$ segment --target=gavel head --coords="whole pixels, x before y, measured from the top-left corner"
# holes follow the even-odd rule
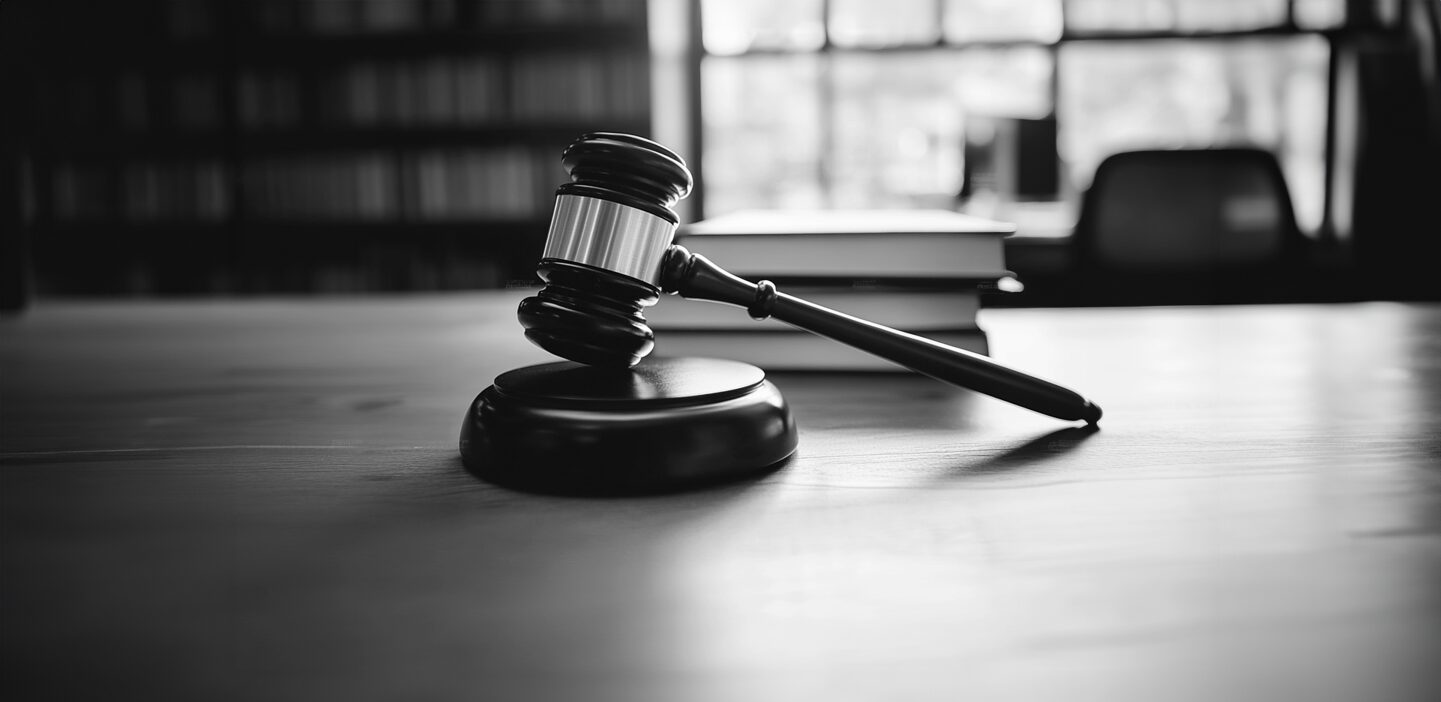
[[[654,335],[644,319],[643,310],[658,301],[662,265],[679,221],[672,207],[690,192],[693,180],[682,158],[668,149],[642,137],[612,133],[590,133],[579,138],[563,152],[562,162],[573,181],[558,187],[552,221],[537,272],[546,284],[537,294],[522,301],[517,314],[529,340],[557,356],[593,366],[632,367],[654,348]]]

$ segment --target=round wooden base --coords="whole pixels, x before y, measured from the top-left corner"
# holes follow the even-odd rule
[[[467,469],[497,484],[538,491],[569,494],[629,494],[671,491],[755,475],[778,467],[795,451],[798,433],[786,402],[760,369],[740,362],[699,358],[649,358],[630,369],[605,369],[566,361],[532,366],[503,373],[471,403],[461,431],[460,450]]]

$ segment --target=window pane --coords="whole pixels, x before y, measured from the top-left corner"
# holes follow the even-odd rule
[[[820,185],[820,133],[822,128],[819,92],[821,81],[818,56],[757,56],[738,58],[707,58],[703,63],[703,169],[707,217],[745,208],[815,208],[824,205]]]
[[[1242,30],[1283,25],[1286,18],[1286,0],[1067,0],[1065,21],[1068,29],[1074,31],[1157,31],[1161,30],[1204,31]]]
[[[1286,0],[1173,0],[1176,16],[1176,27],[1181,30],[1212,31],[1243,30],[1281,26],[1287,21]]]
[[[719,55],[732,55],[755,49],[788,49],[811,50],[821,47],[824,43],[823,0],[705,0],[701,3],[703,44],[707,52]]]
[[[1324,178],[1327,43],[1317,36],[1200,42],[1175,41],[1080,43],[1062,46],[1058,111],[1060,151],[1067,171],[1077,189],[1086,187],[1098,163],[1111,153],[1130,149],[1254,145],[1272,149],[1282,162],[1302,226],[1311,230],[1320,221]]]
[[[945,0],[944,33],[947,41],[955,43],[991,40],[1029,40],[1052,42],[1060,38],[1062,21],[1061,0]]]
[[[1306,29],[1325,29],[1338,27],[1343,24],[1345,17],[1345,0],[1294,0],[1295,4],[1294,8],[1295,18],[1297,26]]]
[[[961,185],[964,112],[954,74],[944,56],[929,54],[903,54],[879,56],[837,55],[834,70],[835,100],[834,145],[828,159],[831,203],[845,207],[952,207]]]
[[[938,0],[887,0],[881,3],[870,0],[831,0],[829,26],[832,42],[841,46],[879,46],[935,43],[940,37]]]
[[[968,112],[995,117],[1037,118],[1052,112],[1050,85],[1053,68],[1053,54],[1048,48],[1036,46],[1015,46],[994,48],[973,48],[951,53],[948,60],[938,69],[952,78],[953,87]]]
[[[1174,18],[1172,14],[1170,0],[1067,0],[1065,19],[1066,27],[1068,31],[1140,31],[1170,29],[1174,27]]]
[[[930,52],[840,53],[825,57],[806,55],[706,59],[704,82],[706,216],[756,207],[951,207],[961,189],[967,129],[993,129],[993,118],[1036,118],[1051,114],[1052,52],[1045,47],[1023,46],[1004,48],[969,48]]]

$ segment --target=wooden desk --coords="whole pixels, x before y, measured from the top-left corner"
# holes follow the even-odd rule
[[[1424,700],[1441,693],[1441,308],[1379,303],[1336,306],[983,311],[996,357],[1091,395],[1107,410],[1098,434],[910,375],[775,377],[801,424],[801,452],[787,468],[756,482],[667,497],[593,500],[518,494],[480,482],[461,468],[455,444],[463,407],[498,372],[547,358],[519,336],[512,293],[316,301],[47,303],[0,325],[4,682],[6,699],[283,700],[1108,700]]]

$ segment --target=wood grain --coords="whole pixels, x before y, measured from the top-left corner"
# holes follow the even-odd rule
[[[480,482],[461,469],[455,442],[464,405],[500,371],[549,358],[523,341],[513,315],[519,293],[393,297],[205,302],[50,302],[0,324],[0,600],[7,699],[65,698],[254,700],[531,699],[558,700],[1427,700],[1441,687],[1441,307],[1403,304],[982,311],[997,359],[1082,391],[1107,409],[1100,431],[1092,432],[912,375],[774,375],[801,425],[801,451],[786,468],[761,480],[673,496],[593,500],[515,493]]]

